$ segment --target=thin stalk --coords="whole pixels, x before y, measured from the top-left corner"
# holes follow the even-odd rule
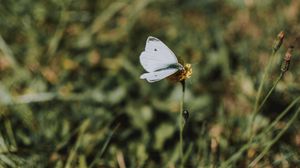
[[[250,141],[249,140],[250,144],[253,139],[254,133],[253,127],[253,124],[256,118],[258,113],[264,105],[274,90],[279,82],[282,78],[284,74],[282,71],[276,80],[271,88],[268,92],[266,96],[265,96],[263,100],[260,104],[256,110],[256,112],[254,112],[251,123],[251,134]]]
[[[230,166],[229,166],[232,162],[236,161],[244,152],[245,151],[253,145],[248,143],[244,145],[239,149],[239,151],[232,155],[229,159],[222,163],[220,167],[223,168],[232,167]]]
[[[275,126],[280,120],[281,119],[289,112],[292,107],[294,107],[295,104],[298,103],[299,99],[300,101],[300,96],[298,97],[291,103],[290,104],[287,108],[283,111],[282,112],[267,128],[265,128],[263,132],[256,137],[259,138],[267,134],[271,129],[275,127]]]
[[[189,157],[191,153],[194,146],[194,144],[189,144],[189,146],[184,155],[184,162],[182,163],[185,163]]]
[[[271,148],[282,136],[287,130],[291,125],[297,118],[298,115],[300,111],[300,108],[298,108],[298,109],[291,119],[290,120],[286,125],[278,134],[273,140],[269,143],[268,144],[260,154],[250,163],[249,167],[252,167],[256,165],[266,154]]]
[[[180,130],[180,167],[183,168],[184,166],[184,157],[183,152],[184,154],[183,150],[184,148],[183,139],[183,135],[184,123],[185,125],[183,117],[184,104],[185,90],[185,81],[183,81],[185,80],[181,81],[182,87],[182,97],[180,105],[179,121],[180,123],[179,122]]]
[[[282,78],[284,74],[285,73],[281,72],[280,75],[275,82],[272,87],[269,91],[267,95],[265,97],[260,105],[259,104],[258,111],[260,111],[263,106],[264,105],[266,101],[269,97],[273,91],[276,87],[279,82]],[[257,114],[256,112],[255,116]]]
[[[258,113],[261,109],[272,93],[276,87],[277,85],[284,75],[284,71],[283,73],[282,71],[276,80],[271,88],[268,92],[266,96],[264,98],[262,102],[258,107],[254,113],[252,118],[250,128],[251,126],[250,139],[248,143],[250,143],[248,144],[252,143],[254,137],[254,133],[253,124],[256,118]]]
[[[97,163],[103,155],[107,148],[110,141],[114,134],[117,130],[120,125],[120,123],[118,124],[117,125],[111,132],[110,131],[105,142],[104,143],[104,144],[99,152],[97,153],[95,158],[89,166],[89,168],[91,168],[95,167]]]
[[[262,94],[263,87],[267,78],[268,74],[269,70],[270,72],[271,66],[275,57],[276,51],[277,50],[273,50],[271,55],[271,59],[268,64],[264,71],[261,83],[260,83],[257,95],[256,96],[254,108],[253,114],[250,122],[250,141],[253,139],[251,138],[253,133],[253,124],[257,115],[258,111],[258,107],[260,98]]]
[[[285,116],[296,103],[300,100],[300,96],[299,96],[283,111],[282,112],[266,129],[257,136],[255,137],[257,140],[264,136],[265,134],[273,128],[275,127],[275,126],[283,116]],[[236,160],[248,149],[252,146],[254,145],[252,139],[251,143],[248,143],[244,145],[234,154],[219,167],[225,168],[226,167],[230,167],[229,165]]]

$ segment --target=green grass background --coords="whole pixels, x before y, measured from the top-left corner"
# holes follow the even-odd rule
[[[159,38],[179,57],[192,64],[193,76],[187,80],[185,105],[191,115],[184,129],[185,167],[219,167],[249,142],[248,129],[257,91],[264,70],[270,59],[273,42],[279,32],[283,30],[287,33],[285,40],[275,59],[263,90],[264,96],[280,72],[280,67],[285,51],[290,44],[295,46],[290,69],[279,83],[269,99],[259,113],[253,126],[256,136],[275,119],[300,93],[299,41],[295,40],[300,34],[300,0],[275,1],[237,0],[212,1],[180,0],[131,0],[113,1],[107,0],[91,1],[59,0],[37,1],[32,0],[14,1],[3,0],[0,7],[0,167],[81,167],[147,167],[179,167],[179,138],[178,117],[181,93],[181,86],[165,80],[151,84],[138,78],[144,71],[139,62],[139,55],[144,49],[146,38],[151,35]],[[256,167],[300,167],[300,125],[299,116],[258,163]],[[276,125],[270,133],[266,134],[253,146],[241,153],[227,167],[245,167],[263,151],[267,143],[272,141],[285,126],[298,108],[298,103]]]

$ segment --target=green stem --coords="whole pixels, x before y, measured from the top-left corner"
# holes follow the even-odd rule
[[[279,82],[282,78],[284,74],[285,73],[281,72],[277,79],[274,83],[272,87],[264,98],[262,102],[258,107],[254,113],[251,121],[251,133],[250,142],[249,140],[250,144],[253,139],[254,133],[253,124],[256,118],[258,113],[264,105],[270,96],[271,94],[274,90]]]
[[[275,82],[272,87],[269,91],[267,95],[265,97],[261,104],[259,106],[257,110],[258,111],[260,111],[263,106],[264,105],[266,101],[269,97],[273,91],[276,87],[279,82],[282,78],[284,74],[285,73],[281,72],[280,75]]]
[[[260,138],[260,137],[266,135],[274,126],[275,128],[275,126],[280,120],[281,119],[289,112],[292,107],[294,107],[295,104],[300,100],[300,96],[298,97],[291,103],[290,104],[275,120],[260,134],[261,135],[257,137]]]
[[[274,59],[276,52],[274,49],[271,55],[271,59],[268,64],[263,74],[262,80],[259,86],[258,92],[256,96],[254,108],[254,110],[250,123],[250,141],[253,139],[251,138],[253,133],[253,124],[255,120],[257,114],[259,110],[258,111],[258,106],[260,98],[262,93],[263,87],[267,78],[268,72],[270,71],[272,63]]]
[[[89,166],[89,168],[91,168],[95,167],[97,163],[103,155],[108,146],[109,143],[114,134],[117,130],[120,125],[120,123],[118,123],[116,127],[110,132],[109,133],[105,142],[104,143],[104,144],[101,149],[96,155],[95,159],[93,160]]]
[[[287,130],[291,125],[297,118],[298,115],[300,111],[300,108],[298,108],[298,109],[291,119],[290,120],[286,125],[278,134],[273,140],[269,143],[268,144],[260,154],[250,163],[249,167],[252,167],[256,165],[266,154],[271,148],[282,136]]]
[[[229,159],[222,163],[220,167],[223,168],[231,167],[229,165],[233,162],[239,158],[240,158],[240,157],[244,152],[245,151],[253,145],[248,143],[244,145],[238,150],[240,151],[238,151],[229,158]]]
[[[278,120],[282,119],[284,115],[285,116],[296,103],[300,100],[300,96],[299,96],[283,111],[282,112],[266,129],[257,136],[255,138],[258,140],[264,136],[265,136],[267,132],[271,130],[271,129],[275,127],[275,125],[280,121]],[[220,167],[224,168],[226,167],[230,167],[229,165],[233,162],[237,160],[243,153],[253,145],[253,141],[250,142],[252,143],[248,143],[244,145],[234,154],[227,160],[223,163],[222,164]]]
[[[180,105],[179,121],[180,123],[179,122],[180,130],[180,167],[183,168],[184,166],[184,157],[183,152],[184,154],[183,149],[184,148],[183,141],[183,135],[184,121],[183,117],[184,103],[185,87],[185,81],[183,81],[185,80],[181,81],[182,87],[182,97]]]

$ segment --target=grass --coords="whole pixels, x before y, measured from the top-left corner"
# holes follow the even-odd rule
[[[113,167],[253,167],[298,167],[300,158],[299,147],[299,80],[299,50],[298,42],[293,40],[299,36],[299,2],[295,0],[276,2],[237,1],[233,0],[201,2],[195,1],[158,1],[154,0],[102,1],[46,1],[40,2],[30,0],[21,2],[5,1],[0,8],[0,167]],[[139,62],[139,54],[144,50],[146,38],[151,35],[161,39],[179,57],[193,66],[193,76],[187,80],[183,99],[181,86],[164,80],[150,85],[145,81],[138,79],[144,70]],[[289,45],[294,45],[289,71],[282,73],[280,63],[284,60],[284,55]],[[286,37],[281,47],[271,56],[273,40],[281,30],[285,30]],[[184,108],[190,112],[188,122],[183,122],[182,113]],[[179,103],[184,99],[184,105]],[[181,120],[178,124],[178,114]]]

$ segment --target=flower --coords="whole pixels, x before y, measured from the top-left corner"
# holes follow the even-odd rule
[[[168,77],[168,79],[175,82],[179,82],[187,79],[191,77],[192,73],[192,69],[191,64],[184,64],[184,68],[183,69],[178,71],[172,75]]]

